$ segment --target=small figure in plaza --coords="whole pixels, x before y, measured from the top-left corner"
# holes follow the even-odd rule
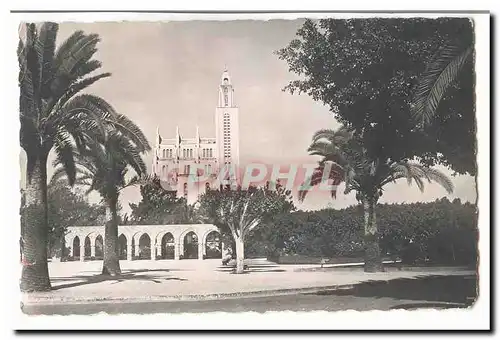
[[[222,265],[226,266],[232,258],[232,252],[231,248],[227,248],[226,250],[226,254],[222,257]]]

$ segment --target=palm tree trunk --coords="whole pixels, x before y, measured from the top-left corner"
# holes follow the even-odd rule
[[[114,197],[106,199],[106,215],[104,247],[104,256],[102,274],[114,276],[121,274],[120,263],[119,265],[118,242],[118,224],[117,211],[118,195],[114,195]]]
[[[372,198],[368,199],[363,200],[365,223],[364,230],[365,263],[364,272],[380,272],[384,271],[383,269],[380,251],[379,238],[378,230],[376,222],[376,214],[375,212],[376,200]]]
[[[48,269],[47,255],[48,243],[48,219],[47,188],[47,176],[46,169],[47,157],[43,155],[36,155],[32,157],[28,157],[28,167],[33,169],[31,177],[27,178],[26,191],[26,199],[25,214],[23,214],[23,227],[21,231],[23,250],[22,258],[23,262],[21,281],[21,291],[46,291],[51,289],[51,286]]]
[[[234,240],[235,238],[236,250],[236,274],[242,274],[244,271],[244,245],[243,238],[234,236]]]

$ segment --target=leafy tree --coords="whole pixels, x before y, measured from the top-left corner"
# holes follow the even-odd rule
[[[66,181],[60,181],[56,183],[51,183],[48,187],[48,224],[49,228],[48,233],[48,256],[61,256],[60,252],[62,247],[62,242],[68,226],[77,225],[81,226],[90,225],[99,225],[103,219],[105,214],[105,210],[103,206],[96,204],[91,204],[85,199],[81,193],[73,191],[69,188]],[[22,192],[21,216],[28,214],[25,204],[25,191]],[[25,219],[21,217],[22,224]]]
[[[79,94],[97,81],[111,75],[107,73],[89,75],[101,68],[101,63],[93,58],[99,38],[96,34],[85,34],[81,31],[76,31],[56,49],[56,40],[59,24],[47,22],[40,25],[38,30],[34,23],[25,24],[26,36],[20,40],[17,52],[20,70],[19,75],[20,99],[20,143],[27,156],[26,180],[26,200],[27,212],[23,217],[21,234],[24,241],[24,264],[22,272],[21,287],[22,291],[42,291],[51,289],[47,261],[48,204],[47,195],[47,157],[52,150],[56,153],[58,161],[63,165],[71,185],[75,180],[74,148],[81,148],[85,145],[87,132],[101,128],[102,121],[111,117],[110,107],[103,99],[90,94]]]
[[[102,135],[98,133],[82,152],[76,154],[77,175],[76,184],[88,186],[88,192],[95,190],[99,193],[106,207],[106,216],[104,246],[104,257],[102,273],[114,276],[121,273],[119,262],[118,249],[118,202],[120,191],[129,186],[142,184],[149,179],[145,177],[146,167],[141,154],[151,149],[149,144],[142,132],[135,124],[122,115],[118,115],[115,124],[107,127],[106,134]],[[63,174],[63,168],[57,168],[54,179]],[[131,168],[137,175],[129,178],[128,174]]]
[[[340,123],[353,131],[367,149],[369,159],[383,158],[398,162],[418,157],[428,165],[439,163],[449,166],[457,172],[475,175],[475,128],[473,104],[473,80],[472,65],[468,63],[467,70],[460,74],[461,79],[443,95],[440,104],[440,116],[423,130],[418,128],[411,111],[420,74],[425,74],[427,63],[440,47],[464,41],[471,42],[473,33],[471,22],[465,18],[447,18],[431,19],[419,18],[403,19],[372,18],[368,19],[326,19],[317,21],[307,20],[297,32],[297,39],[292,40],[289,45],[277,52],[279,58],[287,62],[290,71],[299,75],[299,79],[292,81],[284,88],[292,93],[305,93],[327,105]]]
[[[395,161],[382,155],[373,160],[368,155],[367,149],[360,141],[356,139],[353,133],[344,128],[336,130],[320,130],[314,136],[309,149],[310,155],[316,155],[321,157],[318,167],[310,180],[305,181],[313,186],[323,183],[326,178],[333,178],[336,183],[345,182],[345,194],[355,191],[357,200],[363,205],[364,221],[365,272],[372,272],[383,271],[379,240],[379,232],[376,220],[376,206],[386,184],[402,179],[406,179],[409,185],[414,181],[420,190],[424,191],[424,181],[433,181],[444,187],[449,193],[453,191],[453,185],[449,178],[437,170],[415,163],[404,161]],[[304,199],[308,189],[299,192],[299,198]],[[332,188],[332,193],[336,193],[336,187]]]
[[[193,207],[188,205],[186,199],[182,198],[177,198],[175,192],[169,191],[163,189],[158,178],[154,178],[151,182],[140,187],[141,196],[141,200],[138,204],[130,203],[129,205],[131,209],[130,223],[147,225],[156,224],[175,224],[194,223],[196,220]]]
[[[79,225],[77,226],[96,225],[100,225],[105,215],[105,207],[98,204],[90,204],[81,193],[71,191],[67,184],[62,181],[53,185],[49,185],[48,197],[49,207],[49,212],[48,216],[49,224],[49,256],[60,257],[64,255],[61,253],[66,232],[68,226]]]
[[[235,243],[236,251],[236,273],[243,273],[244,269],[244,253],[245,241],[252,231],[263,225],[271,219],[273,215],[291,211],[295,208],[293,204],[290,192],[278,185],[275,190],[264,188],[249,187],[247,190],[224,188],[220,190],[209,190],[200,197],[199,202],[198,212],[201,219],[214,224],[222,231],[229,229]]]

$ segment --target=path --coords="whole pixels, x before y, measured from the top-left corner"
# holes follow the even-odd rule
[[[402,309],[431,308],[453,308],[470,306],[474,302],[467,297],[475,292],[475,284],[468,276],[438,276],[413,279],[397,279],[384,283],[361,284],[350,290],[326,291],[319,291],[315,293],[243,298],[234,298],[214,300],[186,301],[120,302],[80,303],[39,304],[24,306],[23,312],[30,315],[45,314],[56,314],[60,315],[79,314],[93,314],[103,312],[110,314],[119,314],[130,313],[137,314],[160,313],[195,313],[218,312],[254,312],[283,311],[337,311],[350,310],[365,311],[375,309],[379,310]]]
[[[474,272],[454,269],[443,269],[439,271],[393,271],[369,274],[363,272],[361,268],[354,270],[341,270],[303,271],[307,266],[281,266],[265,261],[251,261],[249,273],[238,275],[232,274],[232,269],[220,266],[220,260],[186,260],[182,261],[121,261],[122,277],[116,278],[99,276],[102,263],[98,261],[80,263],[76,262],[50,263],[49,268],[53,288],[51,292],[25,294],[22,301],[26,304],[47,303],[90,302],[120,300],[129,302],[142,301],[216,298],[233,294],[238,295],[252,293],[256,296],[272,291],[274,295],[281,293],[289,293],[293,290],[313,289],[321,287],[347,286],[372,280],[390,280],[402,278],[413,278],[432,275],[457,275],[474,274]]]

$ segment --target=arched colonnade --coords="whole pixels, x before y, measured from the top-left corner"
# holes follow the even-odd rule
[[[119,255],[121,260],[131,260],[148,259],[152,260],[171,259],[177,260],[188,259],[221,258],[223,246],[217,227],[210,224],[184,225],[127,225],[118,227],[119,242]],[[104,234],[104,226],[72,226],[67,229],[65,240],[66,255],[71,259],[83,261],[88,260],[100,260],[103,256]]]

